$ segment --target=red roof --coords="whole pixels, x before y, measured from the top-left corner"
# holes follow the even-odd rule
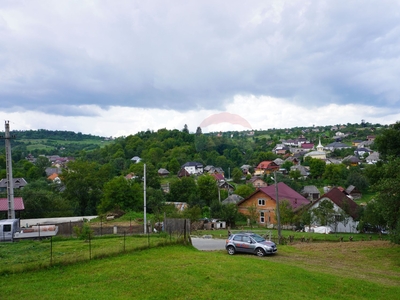
[[[220,181],[225,180],[224,175],[219,173],[214,173],[210,175],[213,176],[216,180]]]
[[[338,188],[332,188],[329,192],[321,196],[317,201],[319,201],[324,198],[328,198],[334,203],[342,209],[347,205],[349,210],[347,213],[349,213],[351,217],[353,217],[355,220],[358,216],[358,204],[348,197]]]
[[[22,197],[15,197],[14,200],[14,210],[17,211],[21,211],[25,209]],[[0,211],[5,212],[9,211],[8,210],[8,199],[6,198],[0,198]]]
[[[279,167],[275,162],[271,161],[263,161],[258,164],[257,169],[272,169],[279,168]]]
[[[310,203],[310,201],[282,182],[278,182],[278,195],[279,201],[287,200],[290,204],[293,209],[294,210],[295,210],[301,207]],[[271,185],[269,186],[260,188],[250,196],[245,199],[241,200],[238,204],[239,204],[245,201],[249,198],[256,193],[261,192],[265,193],[267,195],[271,198],[276,201],[276,194],[275,185]]]

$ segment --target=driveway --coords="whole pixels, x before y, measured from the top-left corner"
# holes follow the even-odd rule
[[[203,238],[193,237],[191,238],[193,246],[199,250],[206,251],[225,250],[225,239],[224,239]]]

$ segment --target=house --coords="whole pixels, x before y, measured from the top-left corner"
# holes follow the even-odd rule
[[[190,177],[190,173],[186,170],[187,169],[181,168],[178,172],[177,176],[180,178],[183,177]]]
[[[309,169],[306,167],[299,164],[300,165],[295,165],[290,167],[290,171],[297,171],[297,170],[299,171],[302,178],[305,179],[309,176]]]
[[[225,182],[225,178],[223,174],[219,173],[212,173],[211,175],[217,182],[221,183]]]
[[[268,185],[264,180],[257,176],[253,176],[253,177],[246,181],[246,183],[251,183],[255,188],[259,188],[268,186]]]
[[[182,164],[182,168],[186,170],[190,175],[194,174],[195,175],[201,175],[203,172],[203,166],[201,163],[195,162],[188,162],[183,165]]]
[[[374,142],[374,141],[376,137],[373,135],[369,135],[368,134],[367,139],[369,142]]]
[[[254,175],[257,176],[263,175],[266,174],[270,174],[274,172],[275,171],[279,170],[279,167],[275,162],[271,161],[263,161],[259,163],[255,169]]]
[[[244,199],[244,198],[236,194],[231,194],[233,195],[230,195],[220,203],[224,204],[222,205],[232,204],[236,204],[240,201]]]
[[[313,185],[308,185],[310,186],[304,186],[301,192],[301,196],[302,195],[306,198],[312,202],[313,202],[320,198],[320,193],[317,187]]]
[[[14,197],[14,210],[16,213],[16,214],[20,215],[20,212],[25,210],[23,199],[22,197]],[[0,213],[1,213],[5,214],[5,218],[7,218],[8,208],[8,198],[0,198]],[[1,216],[0,219],[3,219]]]
[[[228,182],[226,181],[219,183],[219,189],[222,189],[228,191],[228,194],[234,191],[235,190],[235,186],[234,186]]]
[[[272,152],[273,152],[278,155],[284,155],[288,150],[289,152],[289,147],[285,146],[287,145],[282,144],[278,144],[273,148]]]
[[[124,176],[124,177],[128,180],[136,179],[138,177],[132,172]]]
[[[244,175],[250,174],[250,169],[253,167],[249,165],[242,165],[240,168],[242,171]]]
[[[359,147],[357,146],[364,141],[361,140],[353,140],[352,142],[352,146],[357,147]]]
[[[253,194],[237,203],[238,211],[244,215],[250,216],[250,212],[253,206],[255,209],[255,213],[257,216],[257,223],[262,226],[266,226],[272,223],[275,224],[276,222],[275,212],[276,208],[276,185],[270,185],[270,186],[257,189]],[[288,201],[293,210],[297,211],[301,208],[310,203],[311,202],[282,182],[277,183],[278,199],[281,202],[285,200]]]
[[[312,203],[308,209],[314,216],[313,210],[319,207],[322,202],[326,200],[333,204],[333,208],[335,212],[335,221],[328,225],[333,232],[357,232],[357,227],[359,222],[357,221],[359,208],[357,204],[338,188],[335,187],[320,197],[316,202]],[[314,217],[314,224],[311,225],[321,226]],[[343,220],[342,213],[347,214],[347,218]]]
[[[158,171],[158,175],[162,177],[165,177],[169,175],[170,173],[169,171],[163,168],[160,168]]]
[[[359,199],[363,196],[362,195],[361,191],[356,188],[355,186],[351,185],[348,186],[350,187],[347,187],[345,191],[347,195],[349,195],[351,199]]]
[[[301,144],[301,149],[305,151],[312,151],[310,150],[314,149],[314,143],[305,143]]]
[[[45,169],[45,172],[47,176],[49,176],[55,173],[59,175],[60,174],[62,173],[62,169],[61,168],[53,167],[49,167]]]
[[[360,163],[361,162],[359,158],[355,156],[348,156],[344,158],[342,162],[346,164],[349,164],[351,166],[358,166]]]
[[[379,160],[380,162],[379,153],[377,152],[372,152],[374,153],[370,153],[370,155],[364,160],[368,163],[366,164],[376,164]]]
[[[326,154],[320,140],[319,139],[319,144],[317,145],[317,149],[318,150],[309,152],[304,155],[304,158],[309,157],[319,159],[325,160],[326,158]]]
[[[366,148],[362,147],[358,147],[354,152],[355,155],[362,158],[363,156],[364,158],[364,154],[368,154],[369,155],[372,151]]]
[[[131,158],[131,161],[135,163],[139,163],[141,160],[141,158],[137,156],[135,156]]]
[[[332,151],[336,150],[337,148],[338,150],[352,148],[346,144],[339,142],[334,142],[332,143],[331,143],[325,146],[325,149]]]
[[[57,173],[53,173],[53,174],[47,177],[48,180],[53,182],[54,183],[61,183],[61,179],[59,177]]]
[[[280,158],[277,158],[273,161],[279,166],[281,166],[284,162],[284,160]]]
[[[224,170],[220,167],[215,167],[211,165],[207,165],[204,169],[203,171],[206,173],[213,174],[217,173],[218,174],[224,174]]]
[[[293,156],[290,156],[286,158],[285,161],[285,162],[289,161],[290,162],[294,164],[292,165],[296,165],[299,164],[299,160],[298,158]]]
[[[16,189],[22,189],[28,184],[24,178],[13,178],[13,188]],[[1,179],[0,182],[0,192],[6,192],[7,190],[8,183],[8,179]]]

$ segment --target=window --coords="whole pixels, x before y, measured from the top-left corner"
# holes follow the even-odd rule
[[[260,212],[260,223],[265,223],[265,216],[264,212]]]
[[[5,224],[3,227],[3,232],[10,232],[11,230],[11,225],[9,224]]]
[[[265,199],[258,199],[258,205],[260,206],[264,206],[265,204]]]

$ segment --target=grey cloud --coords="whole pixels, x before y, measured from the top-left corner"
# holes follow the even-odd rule
[[[104,1],[100,2],[72,1],[67,5],[61,2],[32,1],[24,2],[17,1],[13,4],[0,4],[0,70],[0,94],[4,106],[11,107],[17,104],[30,109],[45,111],[49,109],[66,115],[88,113],[64,108],[70,105],[95,104],[105,107],[112,105],[139,107],[169,108],[183,111],[194,108],[221,109],[224,103],[238,93],[282,97],[308,106],[320,103],[377,103],[381,106],[399,105],[399,42],[398,3],[391,1],[380,1],[379,5],[363,1],[274,1],[252,1],[248,4],[241,1],[227,1],[222,4],[204,1],[196,3],[178,2],[171,4],[149,1]],[[54,105],[60,105],[61,109],[54,109]]]

